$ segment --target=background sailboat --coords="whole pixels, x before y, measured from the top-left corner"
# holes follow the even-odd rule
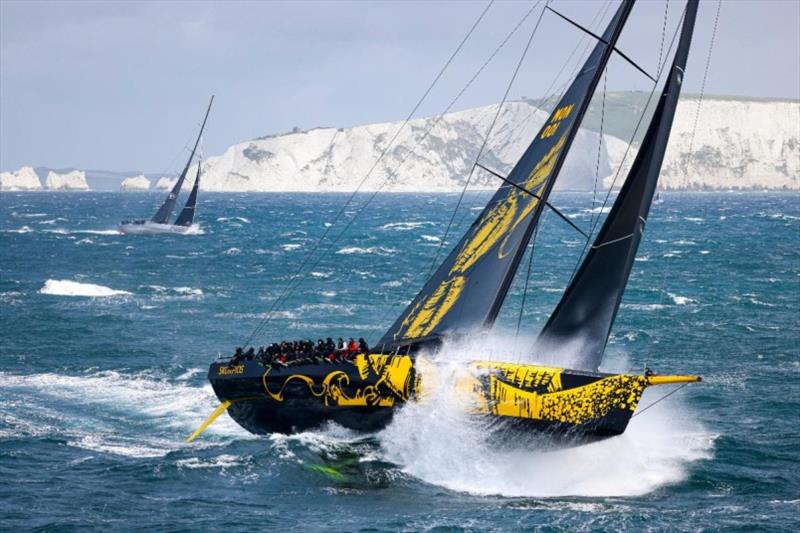
[[[193,222],[200,176],[200,165],[199,161],[194,186],[185,206],[173,225],[169,221],[175,206],[180,192],[194,158],[206,124],[214,98],[212,95],[198,134],[185,167],[165,200],[150,220],[123,221],[120,225],[119,229],[121,233],[130,234],[144,234],[187,233]]]

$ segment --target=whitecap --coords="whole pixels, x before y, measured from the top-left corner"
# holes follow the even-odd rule
[[[421,239],[428,242],[440,242],[441,238],[436,236],[426,235],[420,235]]]
[[[223,254],[228,255],[237,255],[241,253],[241,249],[236,247],[231,247],[223,252]]]
[[[385,224],[380,228],[386,230],[407,231],[411,230],[428,225],[433,225],[433,223],[428,221],[423,221],[421,222],[394,222]]]
[[[222,222],[237,221],[243,223],[249,224],[250,220],[244,217],[240,217],[236,216],[237,217],[220,217],[216,219],[218,222]]]
[[[281,244],[280,246],[283,250],[288,251],[296,250],[301,248],[302,246],[301,244],[291,243],[287,244]]]
[[[671,293],[667,292],[668,295],[672,300],[675,305],[683,306],[684,305],[696,303],[696,300],[686,297]]]
[[[59,280],[47,279],[43,287],[38,292],[42,294],[60,296],[97,297],[106,297],[128,295],[133,294],[127,291],[114,289],[104,286],[95,284],[78,282],[67,280]]]
[[[364,248],[352,246],[340,249],[335,253],[342,255],[363,254],[361,255],[372,254],[386,256],[394,254],[397,250],[390,248],[381,246],[369,247]]]
[[[33,232],[33,231],[29,226],[25,225],[23,225],[23,226],[17,229],[13,230],[2,230],[3,232],[10,233],[24,234]]]

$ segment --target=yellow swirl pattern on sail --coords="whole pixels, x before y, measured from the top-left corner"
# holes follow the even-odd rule
[[[455,303],[463,290],[466,278],[460,275],[453,278],[445,280],[430,296],[416,307],[417,312],[409,314],[402,322],[401,331],[405,331],[404,338],[418,338],[423,337],[432,331]]]
[[[505,247],[517,227],[535,210],[540,200],[515,188],[508,193],[504,200],[499,202],[487,212],[455,258],[446,278],[429,295],[421,297],[419,301],[407,314],[394,336],[395,339],[416,339],[426,336],[436,328],[461,296],[468,277],[469,270],[488,252],[498,243],[502,241],[497,258],[503,260],[507,254]],[[566,131],[535,166],[521,186],[532,192],[540,190],[550,177],[560,154],[566,142]]]

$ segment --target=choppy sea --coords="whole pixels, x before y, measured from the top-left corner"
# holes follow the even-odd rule
[[[199,227],[187,236],[123,236],[114,229],[121,218],[149,216],[160,202],[160,195],[101,193],[3,193],[0,197],[0,530],[50,530],[245,531],[274,529],[348,531],[621,530],[796,530],[800,529],[800,195],[740,193],[716,194],[672,193],[654,207],[604,362],[605,369],[702,374],[704,382],[683,388],[633,419],[624,436],[567,450],[505,449],[445,409],[405,407],[385,431],[363,436],[334,426],[297,435],[252,436],[224,416],[192,445],[183,440],[218,405],[205,377],[208,363],[247,339],[348,197],[336,194],[204,194],[199,205]],[[439,245],[445,253],[476,215],[487,194],[467,196],[446,244],[440,243],[457,196],[381,194],[340,239],[324,241],[299,289],[273,313],[258,343],[281,339],[362,336],[374,343],[421,287]],[[475,349],[484,357],[531,361],[530,343],[559,298],[585,240],[555,216],[547,216],[537,239],[524,309],[520,310],[528,264],[526,259],[491,338]],[[590,194],[563,193],[552,200],[585,229],[603,213]],[[649,388],[639,408],[657,402],[670,388]],[[337,237],[346,222],[341,220],[327,231]],[[353,216],[365,195],[344,216]]]

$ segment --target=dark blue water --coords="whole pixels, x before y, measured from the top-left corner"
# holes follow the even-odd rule
[[[252,437],[224,416],[194,445],[182,441],[218,404],[205,380],[206,365],[220,353],[227,353],[251,333],[345,200],[345,195],[205,195],[198,210],[202,230],[191,236],[122,236],[112,231],[120,218],[149,215],[162,198],[146,194],[1,194],[0,203],[0,529],[250,530],[277,527],[317,530],[368,530],[679,529],[798,530],[800,519],[800,196],[793,194],[673,194],[654,208],[606,358],[607,369],[640,371],[646,364],[660,372],[702,373],[706,381],[685,388],[634,419],[625,435],[596,444],[562,451],[504,450],[440,406],[408,406],[383,433],[363,436],[334,427],[295,436]],[[380,195],[339,242],[327,246],[298,290],[275,313],[259,340],[346,335],[376,340],[422,285],[456,199],[453,195]],[[491,340],[475,350],[476,356],[529,361],[528,345],[556,302],[583,245],[580,236],[552,215],[545,222],[536,249],[519,336],[516,332],[527,260]],[[561,194],[554,201],[586,228],[592,220],[591,194]],[[450,241],[461,234],[485,195],[470,197]],[[671,389],[648,390],[640,407],[657,400]]]

